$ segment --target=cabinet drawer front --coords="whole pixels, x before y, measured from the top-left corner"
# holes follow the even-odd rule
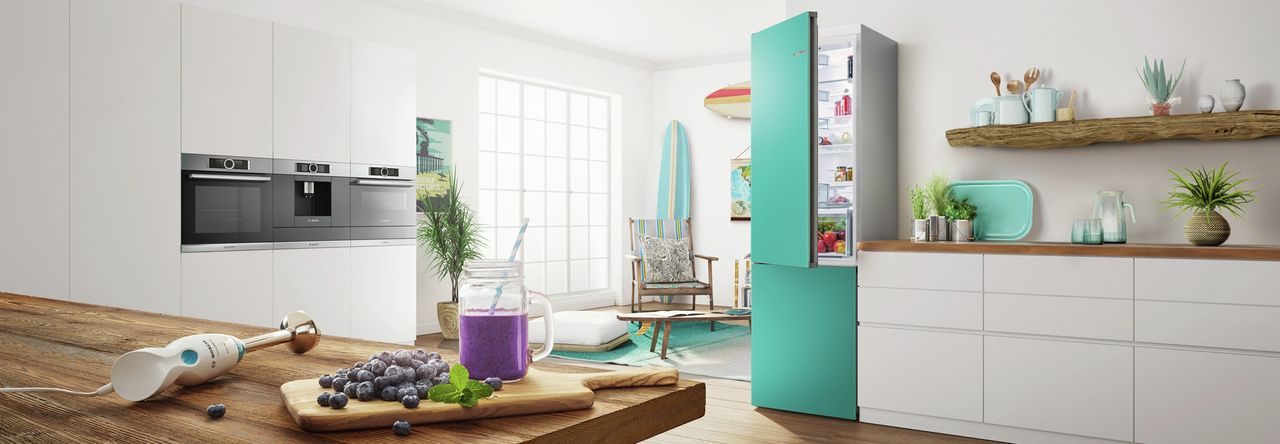
[[[964,291],[982,291],[982,256],[975,254],[868,252],[858,252],[859,286]]]
[[[982,294],[977,292],[967,292],[861,287],[858,292],[858,321],[865,322],[977,330],[982,330]]]
[[[1270,351],[1280,352],[1280,308],[1274,307],[1242,306],[1152,301],[1135,301],[1135,340],[1141,342]]]
[[[1048,295],[1120,298],[1133,298],[1133,258],[1115,258],[1009,255],[985,255],[985,291],[990,292]]]
[[[918,331],[892,328],[858,327],[858,406],[864,407],[972,421],[982,421],[982,337],[978,335]]]
[[[1041,340],[993,337],[985,337],[985,367],[984,380],[985,422],[1002,425],[1127,441],[1133,440],[1133,347]]]
[[[1280,286],[1276,285],[1276,277],[1280,275],[1280,262],[1265,261],[1201,260],[1173,259],[1148,259],[1140,258],[1135,260],[1134,268],[1135,282],[1135,297],[1140,299],[1249,304],[1280,306]]]
[[[1117,340],[1130,341],[1133,337],[1133,301],[1129,300],[989,293],[985,297],[984,310],[985,330],[990,331]]]
[[[1137,347],[1135,354],[1135,437],[1138,442],[1157,443],[1274,443],[1276,431],[1275,419],[1280,416],[1280,360],[1275,358]]]

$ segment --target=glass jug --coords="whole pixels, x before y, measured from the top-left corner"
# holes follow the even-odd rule
[[[529,291],[524,287],[522,262],[516,261],[493,260],[475,260],[467,263],[460,279],[459,298],[459,362],[467,368],[471,379],[483,380],[489,377],[497,377],[508,382],[521,380],[526,374],[530,363],[550,355],[554,341],[552,308],[548,298],[541,293]],[[546,307],[544,346],[535,354],[530,353],[528,338],[528,309],[531,298],[537,298]]]
[[[1131,222],[1136,223],[1136,217],[1133,206],[1129,203],[1122,201],[1122,191],[1105,190],[1097,192],[1093,216],[1095,218],[1101,219],[1102,229],[1102,242],[1107,243],[1127,243],[1127,228],[1123,211],[1128,210]]]

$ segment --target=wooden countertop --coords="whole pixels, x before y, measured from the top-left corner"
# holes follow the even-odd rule
[[[114,394],[92,398],[40,393],[0,395],[0,436],[21,441],[95,442],[177,441],[182,442],[359,442],[400,440],[389,428],[362,431],[313,434],[299,430],[281,402],[280,385],[291,380],[313,378],[367,358],[373,352],[406,346],[325,336],[314,350],[299,356],[280,346],[253,352],[228,373],[199,387],[172,387],[153,400],[133,404]],[[52,386],[91,391],[109,381],[111,364],[118,355],[137,348],[164,345],[177,337],[214,331],[246,338],[264,332],[263,328],[0,293],[0,384],[7,386]],[[418,441],[445,442],[637,442],[703,416],[706,402],[704,383],[683,380],[674,386],[600,390],[591,409],[555,413],[413,426]],[[586,367],[540,362],[533,365],[540,370],[566,373],[599,372]],[[225,417],[214,421],[204,413],[207,405],[225,403],[228,410]],[[457,362],[457,352],[436,349],[450,362]]]
[[[1063,243],[1040,242],[918,242],[903,240],[867,241],[858,243],[858,250],[865,251],[961,253],[1088,256],[1109,257],[1144,257],[1167,258],[1259,260],[1280,260],[1280,246],[1248,245],[1226,245],[1214,247],[1203,247],[1186,244],[1120,244],[1086,245]]]

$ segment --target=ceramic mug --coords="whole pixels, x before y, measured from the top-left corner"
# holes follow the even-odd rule
[[[1028,123],[1029,115],[1029,110],[1021,95],[1014,96],[1003,96],[983,98],[978,101],[971,107],[970,118],[972,126],[980,126],[979,114],[985,111],[992,113],[992,123],[998,125],[1012,125]]]
[[[1053,122],[1056,117],[1056,111],[1058,103],[1062,96],[1062,92],[1046,86],[1042,85],[1025,92],[1022,96],[1027,105],[1028,110],[1030,114],[1030,122],[1036,123],[1045,122]]]

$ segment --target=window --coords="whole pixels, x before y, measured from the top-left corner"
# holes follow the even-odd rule
[[[480,76],[479,84],[478,148],[479,152],[478,197],[477,213],[488,243],[486,257],[504,259],[509,256],[523,218],[530,218],[521,253],[525,266],[527,288],[553,296],[609,289],[611,271],[609,266],[610,244],[610,99],[603,96],[491,76]]]

